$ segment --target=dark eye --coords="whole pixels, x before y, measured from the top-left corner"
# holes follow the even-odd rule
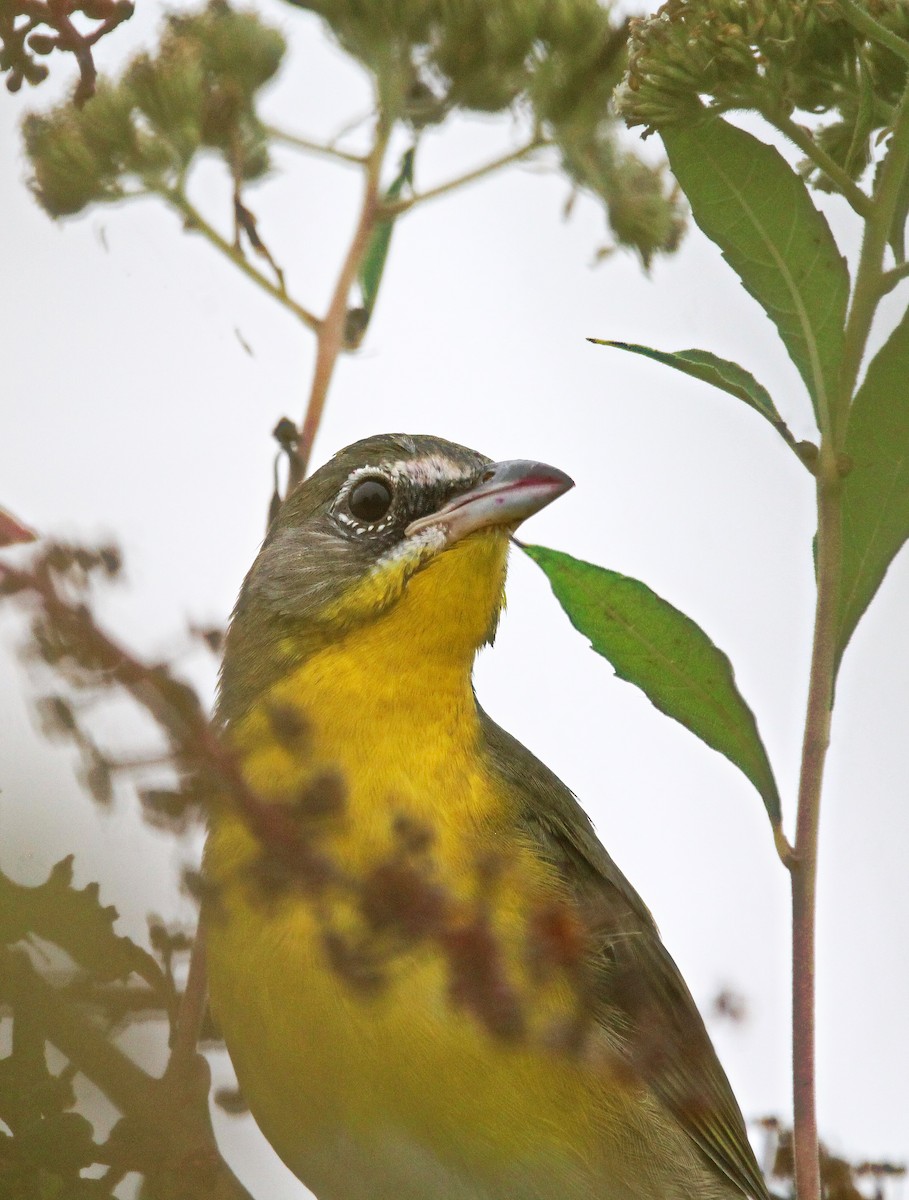
[[[391,489],[386,482],[380,479],[366,479],[353,486],[348,499],[348,507],[354,518],[365,524],[372,524],[380,520],[387,513],[392,501]]]

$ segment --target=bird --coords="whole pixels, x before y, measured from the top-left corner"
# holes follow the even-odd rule
[[[348,445],[287,495],[242,586],[226,635],[215,720],[220,737],[240,772],[246,806],[228,790],[213,806],[204,858],[209,1001],[252,1114],[281,1159],[322,1200],[769,1200],[741,1113],[697,1008],[643,901],[604,848],[576,797],[558,777],[482,711],[471,675],[478,650],[493,641],[503,608],[507,556],[517,526],[574,486],[562,470],[531,460],[497,461],[433,435],[385,434]]]

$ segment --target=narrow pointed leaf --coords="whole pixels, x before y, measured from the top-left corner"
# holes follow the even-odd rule
[[[795,440],[775,406],[768,391],[745,369],[733,361],[722,358],[708,351],[695,349],[667,352],[637,344],[618,341],[589,338],[592,343],[620,349],[650,358],[730,394],[764,416],[791,447],[795,447]]]
[[[737,766],[757,788],[775,830],[781,823],[780,797],[753,714],[736,687],[732,667],[726,655],[714,645],[700,627],[640,581],[541,546],[525,545],[522,549],[545,571],[556,597],[575,628],[590,640],[592,648],[611,663],[619,677],[639,687],[659,710],[678,721]]]
[[[691,206],[693,217],[705,234],[718,245],[727,261],[772,321],[807,387],[816,415],[825,409],[838,384],[849,283],[848,271],[824,216],[814,207],[805,183],[772,146],[716,117],[691,129],[669,128],[661,133],[672,169]]]
[[[377,223],[363,259],[359,274],[359,280],[367,323],[375,305],[388,253],[394,224],[393,219]],[[414,148],[409,148],[403,156],[398,174],[386,191],[384,198],[386,202],[398,199],[404,186],[412,183],[413,178]]]
[[[879,587],[892,560],[909,537],[909,407],[906,392],[909,375],[909,311],[871,362],[851,410],[844,450],[852,465],[843,485],[843,534],[842,569],[838,614],[837,653],[841,656],[860,618]]]

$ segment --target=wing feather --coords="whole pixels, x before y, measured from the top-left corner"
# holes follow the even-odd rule
[[[748,1140],[741,1113],[695,1003],[676,965],[663,944],[649,910],[600,843],[588,818],[569,789],[525,748],[483,714],[489,762],[521,803],[521,822],[568,883],[591,928],[597,946],[592,963],[595,1016],[636,1077],[641,1078],[720,1173],[752,1200],[768,1200],[768,1191]]]

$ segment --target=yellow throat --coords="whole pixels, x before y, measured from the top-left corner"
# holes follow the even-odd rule
[[[482,792],[477,767],[478,713],[470,679],[474,655],[492,630],[502,603],[508,540],[498,532],[476,535],[458,545],[412,579],[402,599],[378,620],[357,626],[295,666],[277,681],[231,732],[231,741],[242,756],[246,778],[258,794],[278,802],[299,794],[314,775],[333,770],[344,783],[352,854],[372,855],[387,847],[396,813],[436,828],[450,823],[459,828],[502,817],[496,798]],[[305,727],[305,752],[274,737],[274,710],[298,712]],[[384,582],[370,577],[348,601],[360,607]],[[296,659],[292,642],[283,647],[289,663]]]

